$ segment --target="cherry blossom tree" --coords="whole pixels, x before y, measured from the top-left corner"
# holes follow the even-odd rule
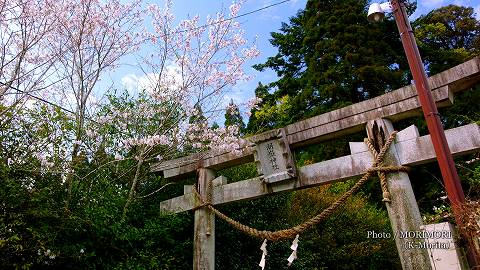
[[[22,104],[30,94],[37,92],[51,85],[52,66],[58,55],[58,51],[48,51],[48,38],[54,35],[55,18],[56,8],[55,1],[47,0],[35,1],[37,0],[0,0],[0,113],[2,120],[6,120],[5,115],[6,111],[13,106],[18,104]]]
[[[68,100],[74,108],[73,119],[61,118],[68,125],[58,124],[64,131],[45,134],[42,146],[28,146],[38,152],[33,154],[43,167],[57,167],[50,170],[64,171],[67,190],[67,208],[72,196],[74,183],[85,178],[76,174],[75,164],[78,159],[90,158],[102,151],[113,158],[98,166],[127,162],[132,165],[133,176],[129,181],[129,189],[124,208],[124,215],[136,196],[136,192],[143,178],[142,174],[151,162],[165,160],[185,153],[185,146],[190,145],[199,151],[207,150],[213,151],[239,153],[245,141],[239,138],[239,128],[235,125],[212,129],[209,124],[224,113],[219,109],[224,103],[224,95],[235,85],[249,79],[244,70],[246,62],[259,54],[255,44],[247,42],[240,24],[235,19],[241,7],[242,2],[233,2],[227,12],[219,12],[203,21],[197,16],[176,23],[172,10],[172,1],[166,1],[164,8],[153,4],[142,10],[140,0],[125,4],[115,1],[86,0],[80,1],[63,0],[50,3],[52,25],[47,28],[50,32],[42,37],[43,54],[56,55],[49,68],[55,72],[48,74],[48,79],[56,83],[48,88],[53,99]],[[140,86],[144,91],[138,96],[124,99],[110,98],[109,103],[99,109],[91,101],[97,91],[98,83],[106,72],[118,66],[121,58],[137,51],[149,55],[140,55],[141,60],[140,67],[144,73],[145,82]],[[144,21],[151,22],[146,31],[141,30]],[[98,109],[97,113],[89,115],[90,106]],[[35,124],[40,127],[42,118],[37,116]],[[87,175],[100,172],[96,168]],[[57,145],[48,145],[49,139]],[[52,117],[45,117],[45,121],[51,121]],[[147,19],[143,20],[144,15],[148,15]]]
[[[181,111],[183,115],[178,118],[178,125],[183,127],[182,131],[187,135],[189,130],[202,129],[203,132],[190,140],[209,142],[208,148],[224,151],[228,149],[218,149],[225,145],[221,137],[212,137],[212,132],[203,126],[197,127],[188,124],[187,119],[199,117],[199,108],[201,108],[202,116],[211,119],[216,116],[213,112],[219,107],[228,88],[234,86],[240,82],[250,79],[244,72],[244,65],[246,61],[257,56],[259,52],[254,45],[248,46],[241,26],[234,18],[240,10],[241,2],[234,2],[230,7],[230,13],[226,15],[220,12],[212,17],[207,17],[206,24],[200,25],[200,16],[195,16],[191,19],[181,21],[179,25],[173,26],[173,16],[171,12],[172,2],[168,1],[163,9],[153,5],[149,7],[149,11],[153,18],[152,26],[154,31],[150,35],[150,40],[156,51],[145,59],[146,69],[150,83],[147,87],[153,98],[159,101],[171,101],[172,106],[169,110]],[[231,145],[232,150],[236,150],[237,146]],[[216,130],[217,134],[222,131]],[[149,139],[148,135],[145,140]]]
[[[55,5],[61,7],[55,15],[56,23],[55,33],[50,40],[53,49],[63,52],[55,64],[57,78],[62,78],[60,89],[62,89],[61,93],[67,100],[73,96],[75,108],[75,132],[71,157],[73,165],[78,154],[85,135],[85,122],[87,115],[87,105],[97,84],[106,70],[116,68],[121,57],[138,49],[140,42],[140,28],[142,21],[142,13],[139,0],[124,5],[117,0],[110,1],[90,0],[79,1],[73,0],[63,0]],[[69,198],[71,194],[73,179],[70,175],[67,180]]]
[[[108,120],[123,122],[117,124],[126,127],[140,117],[145,117],[156,113],[159,117],[156,129],[134,134],[130,134],[121,141],[122,146],[127,148],[136,147],[137,151],[135,157],[137,161],[135,173],[124,209],[125,214],[130,203],[134,200],[142,165],[153,158],[160,161],[182,150],[186,143],[191,143],[195,148],[214,151],[239,153],[245,141],[238,138],[239,128],[235,126],[213,129],[208,126],[208,121],[219,115],[214,113],[223,102],[226,91],[241,82],[249,79],[244,70],[245,62],[260,54],[255,45],[248,45],[240,24],[234,19],[241,7],[241,2],[234,2],[230,7],[228,14],[221,12],[206,19],[206,23],[202,24],[199,16],[184,20],[175,26],[175,19],[172,13],[172,1],[167,1],[163,8],[152,4],[147,8],[151,19],[151,31],[147,34],[149,51],[154,52],[144,58],[142,69],[148,82],[144,86],[146,92],[155,103],[163,105],[151,111],[139,109],[140,113],[112,112]],[[195,122],[201,117],[205,120]],[[121,159],[121,153],[116,156]]]

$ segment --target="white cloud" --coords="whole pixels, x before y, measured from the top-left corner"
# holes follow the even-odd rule
[[[227,107],[231,100],[232,101],[233,99],[233,103],[238,104],[236,105],[243,103],[244,101],[244,99],[241,92],[234,92],[224,95],[221,107],[222,109]]]
[[[37,103],[37,100],[33,99],[34,98],[30,98],[26,100],[24,104],[25,107],[29,109],[33,109]]]
[[[131,73],[122,77],[121,80],[122,85],[130,92],[137,90],[138,86],[138,81],[139,79],[137,75]]]
[[[152,73],[148,73],[144,75],[139,75],[141,76],[131,73],[122,77],[121,80],[122,85],[130,92],[133,93],[137,93],[138,91],[145,90],[150,91],[154,88],[157,75],[158,74]]]
[[[64,93],[58,94],[54,94],[50,96],[49,97],[50,100],[54,100],[54,103],[58,104],[60,106],[65,107],[73,111],[75,111],[75,110],[77,106],[77,101],[76,97],[74,93],[69,91]],[[89,99],[89,101],[91,97],[90,95]]]
[[[155,89],[158,82],[158,73],[149,73],[139,76],[133,73],[129,73],[121,78],[121,82],[124,87],[130,92],[135,93],[139,91],[144,90],[151,93]],[[161,84],[164,86],[168,85],[168,88],[173,90],[179,88],[182,83],[182,78],[179,67],[175,65],[167,65],[164,70],[161,80]]]

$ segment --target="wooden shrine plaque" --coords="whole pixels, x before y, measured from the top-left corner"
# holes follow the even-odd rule
[[[269,183],[274,183],[290,179],[296,176],[292,157],[287,143],[286,142],[283,130],[279,130],[276,136],[267,137],[266,140],[260,142],[256,142],[255,150],[254,153],[257,169],[260,175],[263,175],[264,182]]]

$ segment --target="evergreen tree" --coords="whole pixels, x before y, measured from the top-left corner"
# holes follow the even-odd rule
[[[288,115],[284,122],[275,120],[275,116],[262,122],[275,122],[278,127],[302,119],[367,99],[400,87],[408,81],[406,75],[407,65],[398,35],[395,23],[392,19],[376,24],[369,23],[366,18],[367,0],[359,0],[333,1],[323,0],[321,1],[308,1],[305,10],[299,11],[295,17],[291,18],[289,24],[283,23],[279,33],[272,33],[271,44],[278,48],[278,54],[268,58],[267,62],[254,66],[257,70],[262,71],[269,68],[274,70],[280,78],[267,86],[271,89],[275,89],[272,95],[275,101],[268,105],[276,106],[278,102],[285,105],[282,108],[282,115]]]
[[[428,73],[432,75],[438,73],[462,63],[476,56],[480,55],[480,21],[476,19],[473,8],[453,5],[449,5],[432,11],[426,15],[420,17],[413,22],[415,33],[422,58]],[[454,105],[446,110],[441,112],[443,123],[446,129],[470,123],[479,119],[480,103],[471,101],[480,99],[480,92],[477,85],[477,90],[471,89],[464,91],[460,94],[455,96],[455,100]]]
[[[253,134],[268,130],[272,128],[272,123],[266,123],[262,121],[266,119],[259,116],[257,116],[257,111],[260,111],[256,108],[252,108],[250,112],[250,117],[246,129],[249,134]],[[268,91],[268,87],[259,82],[257,87],[255,90],[255,97],[262,99],[261,103],[257,105],[260,107],[265,107],[266,104],[270,104],[274,102],[273,95],[270,95]],[[269,117],[270,120],[273,117]]]
[[[213,122],[212,126],[211,127],[213,130],[218,129],[220,127],[218,123],[217,122]]]
[[[183,148],[184,152],[183,154],[187,154],[194,153],[199,151],[204,150],[194,146],[195,142],[199,140],[198,138],[200,137],[201,132],[197,131],[191,131],[187,132],[187,140],[185,143]],[[207,128],[208,127],[208,123],[206,118],[203,113],[203,111],[200,105],[195,103],[194,108],[197,114],[190,116],[189,120],[189,124],[194,124],[199,127],[203,127]]]
[[[238,106],[233,102],[232,98],[227,108],[225,115],[225,121],[224,123],[226,127],[229,126],[236,126],[239,128],[239,132],[243,135],[245,129],[245,125]]]
[[[480,23],[475,17],[473,8],[453,5],[449,5],[432,11],[428,14],[420,17],[413,23],[417,40],[423,60],[427,67],[428,72],[432,75],[464,62],[475,56],[480,54]]]

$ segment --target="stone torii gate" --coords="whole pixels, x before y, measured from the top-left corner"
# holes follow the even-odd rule
[[[341,157],[312,164],[297,168],[294,163],[291,150],[360,131],[365,127],[369,138],[379,150],[393,131],[393,122],[422,114],[414,86],[409,85],[375,98],[317,116],[277,129],[246,138],[250,145],[242,150],[242,154],[203,152],[186,157],[155,164],[150,169],[154,172],[161,172],[165,178],[178,179],[191,176],[198,172],[197,188],[201,201],[206,201],[209,193],[213,206],[241,200],[248,200],[277,193],[312,187],[338,181],[342,181],[364,174],[373,164],[373,156],[364,142],[350,142],[351,155]],[[185,186],[184,195],[161,202],[160,207],[162,211],[179,212],[195,209],[194,229],[194,269],[214,269],[215,224],[214,214],[204,207],[196,208],[200,203],[191,186]],[[396,172],[386,175],[391,202],[386,204],[393,231],[420,231],[422,221],[407,172]],[[434,99],[439,107],[448,106],[453,103],[453,95],[480,82],[480,58],[476,58],[429,78],[429,82]],[[411,126],[397,134],[384,159],[385,164],[397,166],[407,165],[412,166],[435,161],[435,153],[429,136],[420,136],[415,126]],[[445,131],[452,154],[459,155],[480,151],[480,128],[475,123]],[[403,248],[409,238],[395,238],[403,269],[431,269],[427,249],[407,249]],[[215,177],[215,170],[255,161],[260,176],[255,178],[228,184],[224,176]]]

